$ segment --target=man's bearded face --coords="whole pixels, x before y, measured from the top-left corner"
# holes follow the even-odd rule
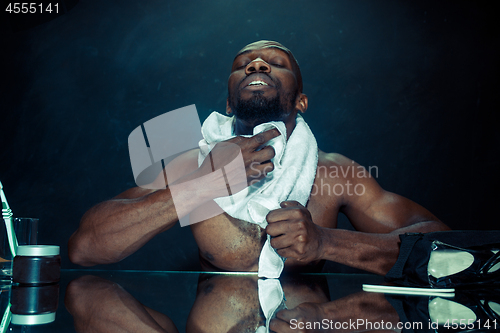
[[[286,121],[296,110],[298,97],[301,90],[301,85],[297,79],[300,74],[294,60],[280,43],[268,41],[260,41],[248,45],[241,50],[234,59],[228,82],[228,111],[235,115],[237,119],[245,122],[247,126],[256,126],[261,123],[272,121]]]

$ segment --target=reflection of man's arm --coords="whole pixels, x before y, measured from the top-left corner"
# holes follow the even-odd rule
[[[65,304],[69,312],[73,315],[75,328],[77,332],[163,332],[178,332],[178,331],[171,319],[164,315],[141,304],[128,293],[123,288],[117,284],[107,280],[93,276],[85,276],[73,281],[69,284],[66,291]]]
[[[390,323],[390,326],[383,326],[396,328],[399,317],[396,311],[385,298],[383,294],[361,292],[353,294],[332,302],[322,303],[303,303],[293,308],[278,312],[276,318],[271,321],[270,328],[277,333],[294,332],[371,332],[375,323]],[[299,329],[314,322],[323,324],[320,329],[304,330]],[[376,330],[376,332],[393,332],[390,330]],[[366,325],[367,322],[372,323],[372,328]],[[363,323],[358,319],[364,319]],[[352,325],[353,321],[357,325]],[[336,329],[335,323],[339,329]]]

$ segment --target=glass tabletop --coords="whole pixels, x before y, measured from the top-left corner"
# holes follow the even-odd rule
[[[384,284],[383,277],[369,274],[303,274],[282,276],[279,280],[271,279],[259,280],[256,274],[158,271],[105,271],[81,269],[77,270],[62,270],[60,284],[39,287],[24,287],[2,284],[1,302],[3,318],[2,332],[237,332],[268,332],[269,325],[275,332],[319,332],[381,330],[404,332],[433,332],[453,328],[451,321],[446,328],[444,320],[451,315],[432,308],[450,309],[450,300],[441,297],[393,295],[365,292],[361,289],[363,284]],[[460,312],[455,315],[464,317],[461,324],[469,324],[468,328],[478,329],[477,320],[482,319],[483,330],[489,328],[484,326],[487,318],[491,330],[500,328],[495,316],[500,314],[497,290],[482,295],[478,293],[452,298],[465,307],[475,301],[492,311],[489,317],[478,311],[477,306],[470,309],[477,316],[474,322],[467,322],[469,313]],[[48,323],[29,322],[38,314]],[[439,320],[440,326],[433,327],[434,322]],[[55,311],[55,319],[49,316]]]

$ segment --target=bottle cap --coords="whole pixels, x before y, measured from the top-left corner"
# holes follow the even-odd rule
[[[59,246],[51,245],[22,245],[17,247],[17,255],[20,256],[52,256],[59,255],[60,253],[60,248]]]

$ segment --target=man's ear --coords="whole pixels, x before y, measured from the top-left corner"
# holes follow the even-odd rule
[[[299,94],[296,101],[296,109],[301,113],[305,113],[308,107],[308,98],[306,94],[300,93]]]
[[[229,98],[227,98],[226,103],[226,113],[228,116],[232,114],[232,110],[230,106],[229,105]]]

